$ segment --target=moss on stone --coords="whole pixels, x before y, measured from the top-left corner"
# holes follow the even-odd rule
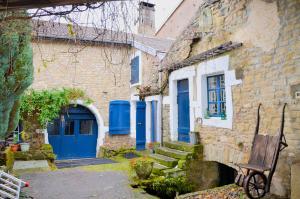
[[[14,152],[11,151],[10,147],[9,147],[7,148],[6,148],[5,152],[6,166],[6,170],[11,172],[13,170],[14,160]]]
[[[178,167],[181,169],[185,169],[186,167],[186,160],[179,160],[178,163]]]

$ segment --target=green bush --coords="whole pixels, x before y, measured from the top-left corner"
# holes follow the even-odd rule
[[[170,177],[158,176],[160,177],[156,177],[151,180],[145,181],[142,183],[144,188],[148,193],[159,196],[161,198],[167,199],[171,198],[173,199],[176,195],[176,193],[181,194],[189,193],[189,192],[193,191],[194,186],[190,183],[188,181],[184,176],[173,177],[169,176]]]
[[[132,159],[130,163],[131,167],[136,173],[140,180],[141,179],[148,179],[150,176],[152,172],[154,162],[151,159],[144,157],[140,158],[138,158]]]

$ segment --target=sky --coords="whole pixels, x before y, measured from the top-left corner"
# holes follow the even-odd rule
[[[124,8],[121,6],[107,6],[105,12],[101,12],[100,10],[92,10],[87,12],[83,12],[71,14],[71,18],[77,23],[81,25],[88,26],[95,26],[101,28],[111,29],[116,30],[122,30],[126,32],[130,32],[137,33],[137,25],[136,21],[138,14],[137,7],[138,9],[138,2],[143,1],[141,0],[135,0],[133,1],[127,1],[129,5],[126,15],[127,20],[131,23],[128,28],[124,28],[123,22],[122,16],[114,17],[106,13],[114,13],[118,8],[123,11],[118,13],[124,13]],[[183,0],[144,0],[144,1],[155,4],[155,20],[156,30],[158,30],[172,13],[176,8]],[[69,23],[65,19],[61,17],[53,21],[58,21],[64,23]],[[43,20],[49,20],[49,18],[53,19],[53,15],[52,17],[46,17],[40,18]],[[35,12],[35,9],[30,11]],[[103,23],[106,23],[104,28]]]

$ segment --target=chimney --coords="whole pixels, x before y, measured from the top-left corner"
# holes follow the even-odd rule
[[[155,11],[154,6],[156,5],[148,2],[146,2],[143,1],[139,3],[139,20],[138,29],[138,33],[141,34],[148,36],[154,36],[155,32]]]

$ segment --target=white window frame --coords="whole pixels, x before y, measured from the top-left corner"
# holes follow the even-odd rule
[[[197,86],[197,100],[196,117],[202,118],[202,124],[205,126],[209,126],[225,128],[232,129],[233,109],[232,95],[231,86],[241,84],[242,82],[241,80],[237,80],[235,76],[235,70],[229,70],[229,56],[227,55],[215,59],[200,63],[197,68],[197,80],[196,78]],[[226,120],[222,120],[221,117],[211,117],[208,119],[204,118],[207,108],[208,104],[207,93],[207,77],[214,75],[219,75],[224,74],[225,81],[226,103]]]
[[[137,83],[131,84],[131,64],[130,67],[130,88],[134,87],[139,86],[142,84],[142,67],[143,69],[142,64],[142,52],[140,51],[135,51],[131,57],[131,59],[129,60],[131,60],[138,56],[139,58],[139,81]]]

